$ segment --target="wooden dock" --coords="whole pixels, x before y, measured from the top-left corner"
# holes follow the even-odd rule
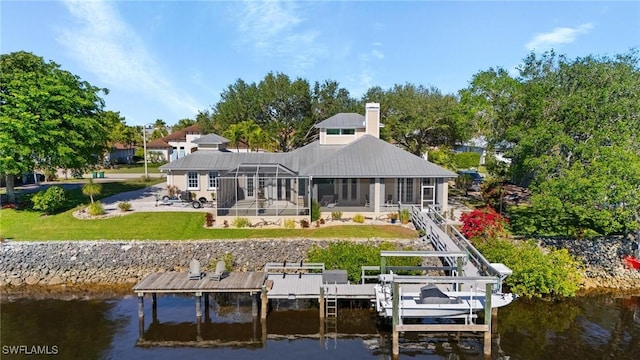
[[[188,274],[183,272],[167,272],[165,273],[153,273],[147,276],[133,288],[133,291],[139,295],[147,293],[211,293],[222,292],[226,293],[233,292],[254,293],[261,292],[265,279],[265,272],[232,272],[220,280],[213,280],[206,276],[199,280],[190,280]]]

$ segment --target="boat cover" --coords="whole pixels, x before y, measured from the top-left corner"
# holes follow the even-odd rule
[[[428,284],[420,289],[420,303],[425,304],[448,304],[459,303],[458,299],[451,298],[440,290],[436,285],[432,284]]]

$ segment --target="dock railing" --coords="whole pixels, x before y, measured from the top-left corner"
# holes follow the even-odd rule
[[[321,272],[325,270],[325,263],[306,263],[302,261],[300,262],[285,262],[280,263],[272,262],[265,264],[264,268],[264,272],[269,273],[287,271],[299,271],[303,270],[308,271],[319,271]]]
[[[439,251],[465,251],[468,255],[469,260],[476,268],[479,274],[485,276],[492,276],[498,279],[497,291],[501,291],[501,284],[504,279],[511,274],[511,270],[502,264],[498,264],[490,263],[471,243],[468,239],[464,236],[452,225],[447,223],[446,219],[438,212],[434,208],[427,206],[423,212],[415,205],[412,209],[412,221],[417,229],[422,229],[434,246]],[[440,238],[444,236],[448,237],[459,249],[448,249],[444,241]],[[449,265],[453,265],[453,259],[446,258]]]

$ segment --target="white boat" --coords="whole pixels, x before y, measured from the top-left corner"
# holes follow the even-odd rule
[[[420,289],[420,293],[400,292],[399,310],[401,318],[450,318],[472,316],[477,312],[485,309],[485,292],[480,290],[476,291],[443,291],[433,284],[428,284]],[[375,285],[376,303],[376,310],[381,316],[393,317],[393,303],[391,283],[383,283]],[[496,308],[506,306],[516,298],[515,294],[507,293],[491,293],[491,307]]]

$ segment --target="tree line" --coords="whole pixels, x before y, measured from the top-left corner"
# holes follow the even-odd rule
[[[456,94],[443,94],[437,88],[407,83],[385,89],[375,86],[356,99],[334,79],[311,83],[301,78],[293,79],[282,73],[268,73],[260,82],[248,83],[240,78],[223,90],[218,103],[199,112],[194,119],[182,119],[170,128],[162,118],[155,121],[148,139],[161,138],[171,132],[196,123],[203,133],[215,132],[228,138],[234,146],[244,145],[249,148],[286,152],[315,141],[318,135],[315,124],[339,112],[362,113],[366,102],[381,103],[382,138],[416,155],[423,155],[429,148],[449,149],[476,136],[485,136],[490,150],[503,153],[511,163],[490,162],[489,170],[494,176],[531,187],[533,198],[529,213],[516,225],[529,232],[550,231],[554,232],[587,230],[599,233],[621,233],[640,227],[640,70],[637,50],[631,50],[626,54],[569,59],[551,52],[526,56],[516,76],[501,68],[493,68],[475,73],[467,87]],[[115,143],[141,144],[142,127],[127,126],[125,118],[115,111],[105,111],[103,97],[109,91],[94,86],[56,65],[26,51],[1,55],[0,108],[0,174],[5,175],[9,196],[13,191],[13,177],[35,169],[86,169],[99,163],[101,155]],[[435,160],[446,165],[448,160]]]

